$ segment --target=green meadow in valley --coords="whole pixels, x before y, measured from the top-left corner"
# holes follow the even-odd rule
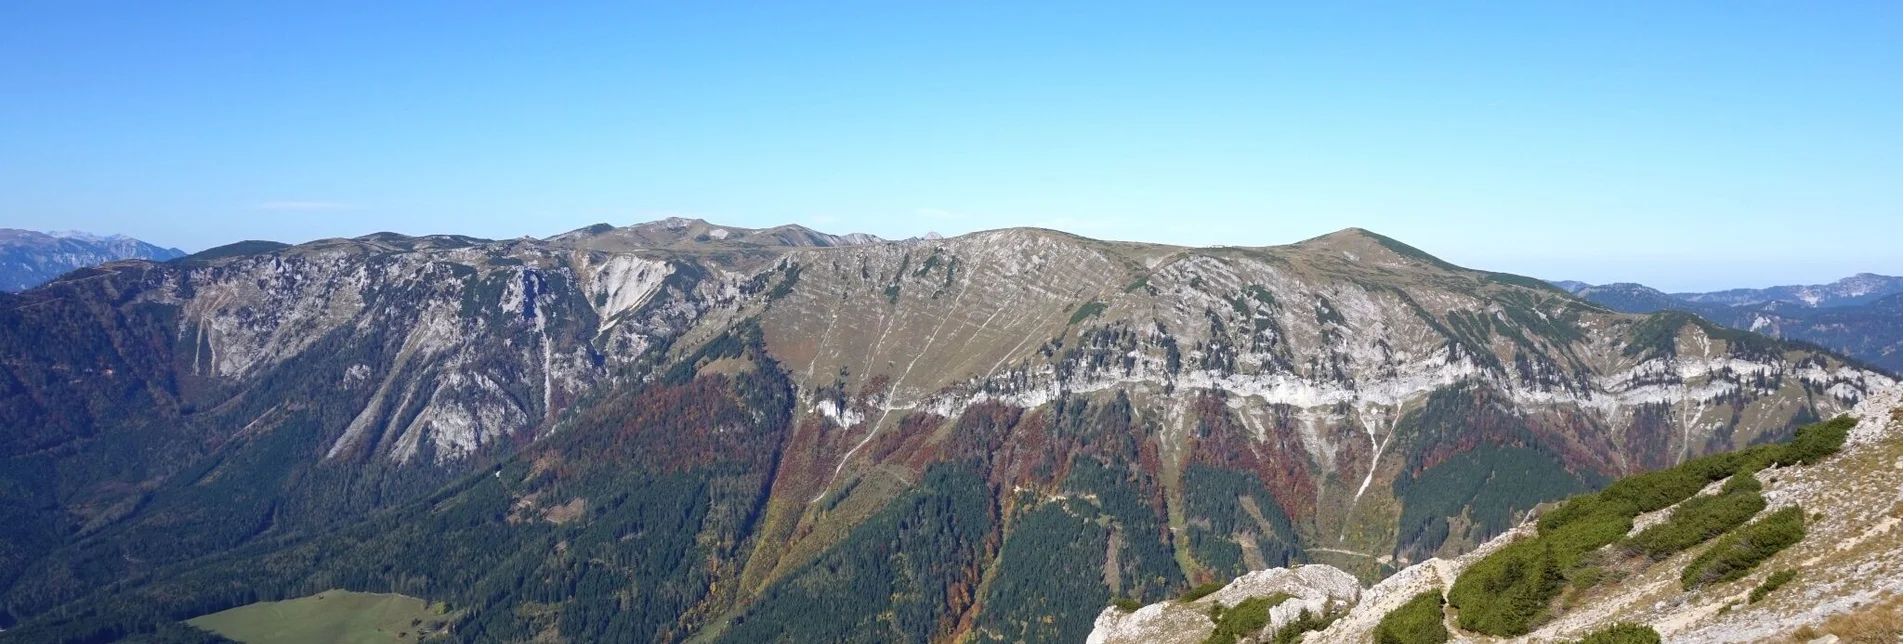
[[[247,644],[305,644],[328,643],[375,644],[419,641],[439,628],[446,618],[440,606],[433,606],[419,599],[402,595],[331,590],[305,597],[276,602],[260,602],[191,619],[189,624]]]

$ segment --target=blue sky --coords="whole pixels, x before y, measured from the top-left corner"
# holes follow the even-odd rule
[[[1903,273],[1903,2],[1660,2],[1115,4],[1111,3],[608,3],[547,8],[512,2],[138,3],[0,2],[0,226],[118,232],[193,250],[247,237],[295,241],[382,231],[540,237],[600,221],[622,224],[680,214],[744,227],[792,223],[895,237],[1033,224],[1099,237],[1200,245],[1285,243],[1349,226],[1372,228],[1464,265],[1543,276],[1693,289],[1827,280],[1857,271]]]

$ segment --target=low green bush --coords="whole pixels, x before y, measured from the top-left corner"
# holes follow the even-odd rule
[[[1581,565],[1587,554],[1625,538],[1636,515],[1681,504],[1711,483],[1729,478],[1720,495],[1682,507],[1667,527],[1633,540],[1631,548],[1661,557],[1717,537],[1719,542],[1688,567],[1685,579],[1688,587],[1718,579],[1736,579],[1769,554],[1750,559],[1765,548],[1783,549],[1776,543],[1789,539],[1792,517],[1761,521],[1751,539],[1733,538],[1757,525],[1735,526],[1762,510],[1761,485],[1752,474],[1767,467],[1812,463],[1839,450],[1855,421],[1847,416],[1799,428],[1789,442],[1699,457],[1665,470],[1626,477],[1595,493],[1572,498],[1539,518],[1537,537],[1510,545],[1474,563],[1447,593],[1447,601],[1459,610],[1461,628],[1498,637],[1522,636],[1543,620],[1564,585],[1564,573]],[[1802,539],[1802,513],[1795,516],[1797,539]]]
[[[1856,419],[1847,415],[1841,415],[1831,420],[1799,428],[1791,441],[1782,445],[1782,449],[1773,462],[1778,465],[1811,464],[1840,450],[1847,439],[1848,431],[1856,426]]]
[[[1560,566],[1566,570],[1578,566],[1585,555],[1601,547],[1615,542],[1622,538],[1632,529],[1635,513],[1617,512],[1606,510],[1570,524],[1558,530],[1540,535],[1539,540],[1551,547]]]
[[[1758,586],[1753,589],[1749,598],[1749,603],[1757,603],[1773,592],[1792,581],[1796,575],[1796,570],[1786,569],[1774,573]]]
[[[1405,604],[1384,616],[1377,626],[1374,635],[1376,644],[1439,644],[1449,641],[1452,637],[1443,622],[1443,598],[1439,592],[1431,591],[1417,594]]]
[[[1238,603],[1234,606],[1221,610],[1211,617],[1216,620],[1216,627],[1210,636],[1205,639],[1203,644],[1234,644],[1242,638],[1252,636],[1260,632],[1270,621],[1269,610],[1294,596],[1284,593],[1277,593],[1271,596],[1250,598]]]
[[[1188,590],[1178,597],[1178,601],[1184,603],[1193,602],[1221,590],[1225,585],[1223,582],[1210,582],[1199,585]]]
[[[1737,474],[1728,481],[1723,492],[1717,495],[1694,497],[1679,504],[1668,520],[1643,530],[1626,544],[1627,550],[1643,554],[1656,561],[1718,537],[1744,524],[1766,507],[1766,502],[1759,491],[1762,487],[1750,474]]]
[[[1720,494],[1726,494],[1744,492],[1759,492],[1763,491],[1763,485],[1754,475],[1755,470],[1750,472],[1741,471],[1731,476],[1721,488]]]
[[[1788,547],[1802,540],[1806,533],[1803,509],[1793,506],[1785,508],[1721,537],[1708,549],[1688,564],[1681,577],[1685,589],[1689,590],[1705,584],[1735,580],[1746,575],[1761,562]]]
[[[1624,623],[1618,623],[1590,634],[1574,644],[1660,644],[1663,640],[1654,628],[1643,625]]]
[[[1576,590],[1585,590],[1597,585],[1605,576],[1605,569],[1597,566],[1591,566],[1574,570],[1568,577],[1571,584]]]
[[[1459,626],[1464,629],[1499,636],[1513,636],[1525,634],[1544,617],[1553,597],[1557,596],[1564,582],[1563,572],[1552,544],[1539,538],[1510,545],[1472,565],[1459,577],[1448,595],[1448,601],[1459,609]]]
[[[1323,630],[1345,615],[1345,611],[1330,610],[1320,614],[1316,614],[1308,610],[1304,609],[1296,618],[1285,624],[1268,640],[1268,644],[1294,644],[1300,641],[1305,633]]]
[[[1127,613],[1134,612],[1143,606],[1142,602],[1133,598],[1123,597],[1113,600],[1113,605],[1119,609]]]

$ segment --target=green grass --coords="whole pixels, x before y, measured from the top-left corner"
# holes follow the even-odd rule
[[[447,618],[439,607],[433,607],[423,600],[402,595],[330,590],[310,596],[285,601],[256,603],[188,620],[188,624],[246,644],[309,644],[328,643],[371,644],[420,641],[423,629],[435,630]]]

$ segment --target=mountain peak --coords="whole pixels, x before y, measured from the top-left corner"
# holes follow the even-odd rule
[[[1331,237],[1361,237],[1378,236],[1374,233],[1364,228],[1351,226],[1320,236],[1324,238]]]
[[[1374,243],[1379,239],[1385,238],[1366,229],[1358,227],[1349,227],[1299,241],[1289,245],[1296,247],[1336,247]]]
[[[1458,271],[1463,269],[1417,248],[1381,234],[1359,227],[1348,227],[1335,232],[1297,242],[1289,247],[1307,250],[1322,251],[1340,255],[1352,262],[1361,263],[1420,263],[1444,270]]]
[[[670,217],[617,228],[608,224],[597,224],[551,237],[545,241],[567,246],[613,252],[656,250],[697,252],[743,250],[744,254],[757,260],[787,249],[798,248],[846,246],[884,242],[880,238],[866,234],[836,235],[820,232],[799,224],[789,224],[760,229],[721,225],[696,218]]]
[[[181,250],[156,246],[121,234],[102,235],[72,231],[37,231],[0,228],[0,273],[0,291],[20,291],[42,284],[70,271],[122,259],[142,259],[165,261],[186,255]]]

